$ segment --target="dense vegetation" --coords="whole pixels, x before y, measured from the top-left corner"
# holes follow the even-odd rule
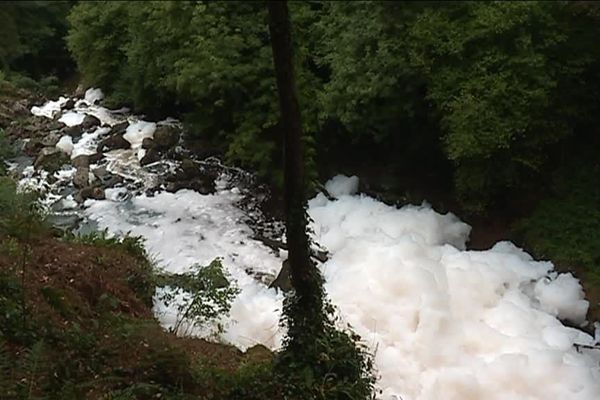
[[[68,78],[75,71],[75,65],[70,56],[63,38],[67,34],[68,25],[66,17],[74,3],[70,1],[9,1],[1,3],[0,12],[0,80],[9,79],[20,86],[38,90],[51,94],[55,94],[58,88],[59,81]]]
[[[480,211],[507,194],[540,182],[557,163],[555,154],[566,142],[580,139],[580,129],[589,128],[598,114],[594,98],[598,95],[600,50],[595,45],[598,29],[597,18],[585,6],[563,2],[545,3],[433,3],[312,2],[292,5],[297,45],[300,94],[307,132],[323,155],[345,151],[348,143],[368,145],[386,153],[386,161],[407,166],[440,155],[453,164],[456,192],[468,207]],[[72,27],[67,41],[87,82],[106,88],[116,101],[130,103],[142,109],[189,111],[188,120],[194,123],[193,134],[225,145],[229,159],[267,174],[279,165],[278,126],[276,97],[264,7],[261,3],[238,3],[150,2],[143,5],[123,2],[107,4],[83,3],[76,6],[70,16]],[[371,154],[356,154],[366,161]],[[436,163],[446,168],[441,158]],[[327,163],[324,156],[317,161]]]

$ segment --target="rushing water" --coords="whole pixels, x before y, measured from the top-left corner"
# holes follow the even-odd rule
[[[577,345],[591,346],[599,339],[560,323],[568,319],[571,324],[584,325],[588,304],[578,280],[569,274],[557,274],[550,262],[537,261],[509,242],[502,242],[485,251],[467,251],[470,227],[451,214],[441,215],[426,205],[394,208],[357,193],[358,178],[337,176],[325,185],[336,200],[329,200],[321,194],[310,201],[308,210],[313,222],[314,241],[328,250],[330,259],[320,266],[328,295],[338,308],[343,321],[355,330],[374,353],[383,397],[407,400],[524,399],[600,399],[600,351],[581,349]],[[275,252],[253,237],[258,229],[278,239],[282,234],[281,223],[266,223],[247,184],[252,175],[206,160],[220,170],[215,193],[206,195],[185,189],[169,194],[160,185],[160,177],[177,167],[177,161],[167,160],[144,167],[140,165],[142,138],[151,137],[157,125],[121,111],[114,112],[93,104],[103,96],[99,90],[89,90],[73,111],[61,112],[66,97],[31,110],[36,114],[51,118],[62,112],[60,119],[68,125],[81,124],[84,114],[96,115],[105,126],[83,134],[81,138],[63,138],[58,146],[72,156],[95,153],[97,142],[108,134],[109,127],[125,120],[130,123],[124,136],[131,144],[131,149],[110,151],[93,167],[102,167],[126,179],[120,185],[106,190],[106,200],[87,200],[82,206],[73,201],[73,167],[59,171],[53,184],[46,173],[23,167],[22,187],[42,188],[44,205],[63,218],[81,218],[80,229],[100,228],[116,234],[128,233],[144,237],[149,251],[167,271],[180,272],[197,263],[206,264],[218,256],[241,291],[233,303],[231,314],[220,322],[226,326],[221,338],[243,349],[259,343],[276,350],[284,333],[278,325],[283,295],[255,277],[275,278],[286,256],[285,251]],[[155,311],[164,326],[173,326],[177,316],[174,308],[155,302]],[[188,326],[188,334],[210,335],[211,329],[195,330]],[[175,124],[171,119],[157,124]]]

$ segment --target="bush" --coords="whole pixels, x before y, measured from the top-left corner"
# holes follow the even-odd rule
[[[0,176],[5,175],[6,173],[6,160],[13,156],[15,152],[13,146],[7,138],[3,129],[0,127]]]
[[[570,173],[559,180],[555,195],[542,201],[532,215],[520,222],[517,231],[527,245],[538,258],[550,259],[566,266],[584,267],[600,275],[600,207],[600,166],[596,164],[595,168],[580,169],[574,174]]]
[[[37,203],[37,194],[30,192],[18,192],[15,183],[10,178],[4,177],[0,177],[0,234],[23,242],[27,242],[36,238],[47,231],[48,227],[45,222],[41,209]]]
[[[63,78],[73,71],[73,63],[69,56],[64,39],[67,29],[67,23],[66,18],[72,3],[67,1],[11,1],[4,2],[0,10],[0,70],[10,70],[30,77],[37,80],[49,75],[56,75]]]
[[[179,274],[162,274],[159,278],[159,286],[163,286],[165,292],[158,298],[168,306],[177,298],[179,299],[177,306],[178,315],[176,323],[172,330],[177,333],[186,333],[181,331],[182,324],[187,324],[191,327],[200,327],[215,321],[228,314],[231,307],[231,302],[239,292],[239,289],[230,283],[221,263],[220,259],[215,259],[207,266],[193,265],[190,272]],[[218,326],[216,331],[221,331],[222,327]]]

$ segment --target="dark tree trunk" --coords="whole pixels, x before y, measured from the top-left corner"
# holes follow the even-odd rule
[[[306,307],[320,307],[321,301],[318,274],[314,265],[311,261],[309,251],[309,242],[306,230],[307,222],[305,211],[305,170],[304,166],[301,116],[294,73],[293,52],[290,23],[287,2],[283,1],[268,1],[269,25],[281,112],[281,125],[284,132],[284,207],[286,215],[286,230],[288,250],[288,257],[291,274],[291,281],[299,301]],[[313,308],[312,312],[320,312]]]

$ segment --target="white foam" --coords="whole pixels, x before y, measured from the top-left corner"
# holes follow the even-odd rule
[[[83,121],[85,117],[85,114],[73,111],[70,111],[65,113],[60,117],[59,121],[70,127],[80,125]]]
[[[359,181],[358,177],[355,176],[349,177],[342,175],[337,175],[326,183],[325,186],[326,190],[333,196],[337,198],[346,195],[351,195],[357,193],[358,189]]]
[[[44,105],[40,106],[33,106],[30,110],[32,114],[37,116],[41,116],[52,119],[56,114],[60,112],[61,108],[69,99],[61,96],[58,100],[54,101],[47,101]]]
[[[68,155],[72,155],[71,154],[74,148],[74,145],[71,136],[67,135],[64,136],[59,139],[58,143],[57,141],[56,148]]]
[[[225,338],[245,348],[259,342],[276,348],[280,343],[281,334],[278,330],[278,311],[281,306],[281,296],[259,283],[246,272],[247,267],[263,273],[275,275],[280,267],[282,260],[273,255],[262,243],[251,239],[252,232],[243,221],[243,214],[235,205],[240,195],[228,190],[222,190],[213,195],[203,195],[187,190],[181,190],[174,194],[165,192],[150,197],[139,195],[125,202],[105,201],[91,201],[86,203],[89,207],[86,212],[91,219],[97,222],[101,229],[107,228],[114,233],[130,233],[145,237],[148,250],[160,258],[162,266],[172,272],[183,272],[196,263],[206,265],[216,257],[224,257],[223,263],[242,291],[233,304]],[[174,321],[174,311],[158,304],[157,309],[166,325],[171,326]]]
[[[584,294],[581,286],[577,280],[569,273],[560,275],[554,279],[538,281],[535,287],[535,293],[542,307],[545,311],[562,319],[567,319],[574,323],[581,325],[585,322],[586,314],[590,303],[584,299]]]
[[[339,310],[344,322],[349,323],[374,352],[384,398],[399,396],[406,400],[461,399],[596,399],[600,392],[598,361],[600,352],[577,353],[574,345],[594,343],[590,336],[561,324],[556,317],[580,319],[587,307],[578,281],[569,274],[555,274],[551,262],[538,262],[509,242],[501,242],[488,251],[464,251],[470,228],[452,214],[440,215],[428,206],[391,207],[365,196],[353,196],[337,193],[341,199],[329,202],[322,194],[309,202],[309,213],[314,221],[315,240],[330,250],[331,259],[322,266],[328,294]],[[150,251],[159,255],[168,270],[180,272],[194,262],[205,264],[217,256],[224,256],[224,264],[243,290],[232,306],[231,318],[224,321],[227,327],[223,338],[243,348],[259,343],[274,349],[280,345],[282,334],[278,325],[281,308],[281,296],[253,280],[246,272],[247,267],[274,275],[282,261],[250,238],[251,234],[235,204],[239,194],[224,190],[207,197],[184,189],[174,194],[161,193],[153,197],[139,196],[127,202],[94,201],[87,212],[102,228],[141,235],[147,238]],[[157,303],[156,307],[167,327],[175,322],[175,312]]]
[[[93,105],[97,102],[101,101],[104,97],[104,95],[101,89],[97,88],[91,88],[86,90],[84,97],[84,99],[88,104]]]
[[[145,150],[141,148],[143,140],[146,138],[152,138],[156,129],[156,123],[139,120],[129,125],[123,137],[126,140],[131,144],[131,149],[136,151],[136,157],[140,160],[145,155]]]
[[[426,205],[395,208],[363,195],[353,195],[358,188],[358,179],[339,176],[324,185],[338,200],[330,201],[322,193],[310,201],[308,211],[313,221],[314,240],[329,250],[330,260],[321,266],[328,294],[339,310],[342,321],[351,325],[373,352],[383,398],[410,400],[520,399],[537,400],[558,399],[595,400],[600,398],[600,350],[575,349],[577,344],[590,346],[600,339],[563,325],[558,318],[582,325],[588,305],[579,282],[570,274],[558,274],[550,262],[539,262],[509,242],[500,242],[487,251],[466,251],[470,227],[451,214],[441,215]],[[254,239],[243,213],[235,204],[241,199],[239,190],[228,190],[220,181],[217,194],[204,196],[188,190],[129,197],[122,188],[106,190],[107,201],[86,200],[86,215],[102,229],[146,237],[148,250],[159,258],[160,264],[171,272],[183,272],[193,263],[207,264],[216,257],[223,257],[223,263],[242,291],[232,305],[231,317],[222,321],[227,326],[222,338],[244,349],[259,342],[275,350],[280,346],[282,335],[279,325],[282,295],[251,278],[248,270],[275,276],[283,260]],[[143,137],[152,137],[155,125],[140,120],[127,130],[125,137],[131,144],[131,149],[106,153],[107,169],[149,187],[155,182],[156,175],[140,167],[138,160]],[[36,187],[47,193],[72,176],[74,169],[57,172],[58,183],[49,184],[47,173],[28,168],[20,187]],[[89,152],[107,128],[100,128],[75,144],[72,154]],[[173,326],[176,311],[157,302],[155,308],[165,326]],[[112,124],[122,119],[104,108],[79,104],[79,108],[102,114]],[[53,104],[38,112],[52,116]],[[48,195],[46,202],[56,201],[57,195]]]
[[[101,140],[102,136],[110,132],[110,128],[106,127],[97,127],[94,131],[90,132],[84,132],[78,142],[74,144],[73,150],[71,154],[71,158],[74,158],[80,155],[91,155],[96,154],[98,142]]]

